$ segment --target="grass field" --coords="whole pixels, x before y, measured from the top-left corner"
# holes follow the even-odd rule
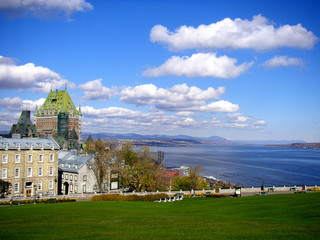
[[[186,199],[182,201],[166,203],[144,202],[77,202],[73,203],[33,204],[18,206],[0,206],[1,217],[0,239],[141,239],[296,239],[320,239],[320,193],[303,194],[257,196],[219,199],[213,198]]]

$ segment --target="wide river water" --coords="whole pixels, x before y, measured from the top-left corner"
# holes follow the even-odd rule
[[[250,146],[217,146],[196,145],[184,147],[151,147],[153,151],[164,150],[164,164],[170,167],[179,166],[191,166],[200,165],[203,169],[202,175],[207,176],[212,176],[220,180],[234,184],[239,183],[247,187],[256,186],[260,186],[263,182],[267,186],[287,186],[307,184],[308,185],[320,185],[320,149],[299,149],[272,147]]]

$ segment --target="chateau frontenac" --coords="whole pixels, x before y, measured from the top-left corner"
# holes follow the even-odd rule
[[[34,122],[39,135],[40,136],[45,136],[46,134],[50,134],[56,137],[62,137],[69,141],[74,141],[79,143],[80,139],[81,127],[81,119],[82,115],[80,105],[78,109],[75,106],[68,93],[66,89],[61,91],[50,91],[50,92],[43,105],[38,110],[36,106],[34,117]]]

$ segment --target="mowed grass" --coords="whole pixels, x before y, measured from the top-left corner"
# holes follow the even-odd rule
[[[217,199],[211,198],[186,199],[182,201],[166,203],[146,202],[83,202],[48,204],[30,204],[19,206],[4,206],[0,207],[1,220],[0,239],[141,239],[296,239],[320,239],[320,193],[303,194],[277,195]]]

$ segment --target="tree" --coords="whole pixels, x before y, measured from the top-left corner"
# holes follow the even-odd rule
[[[188,175],[186,176],[176,176],[173,180],[173,190],[178,190],[176,191],[182,190],[186,191],[187,190],[203,189],[207,188],[206,182],[204,181],[203,180],[201,175],[202,169],[200,166],[197,166],[193,167],[189,167]]]
[[[86,149],[88,153],[93,155],[94,157],[94,161],[89,163],[89,167],[91,167],[96,177],[98,186],[98,191],[100,192],[104,192],[104,186],[103,186],[107,179],[108,175],[108,173],[112,167],[113,161],[114,149],[112,149],[111,144],[106,142],[102,142],[101,140],[98,140],[86,146]]]
[[[141,147],[139,150],[135,151],[132,143],[128,142],[123,145],[121,149],[117,153],[117,164],[121,178],[121,183],[128,187],[132,188],[138,192],[146,190],[154,190],[157,188],[157,184],[156,180],[160,174],[161,166],[155,163],[156,156],[149,151],[151,150],[147,147]]]
[[[0,180],[0,189],[1,197],[5,197],[8,193],[9,192],[9,188],[11,185],[11,183],[3,180]]]

